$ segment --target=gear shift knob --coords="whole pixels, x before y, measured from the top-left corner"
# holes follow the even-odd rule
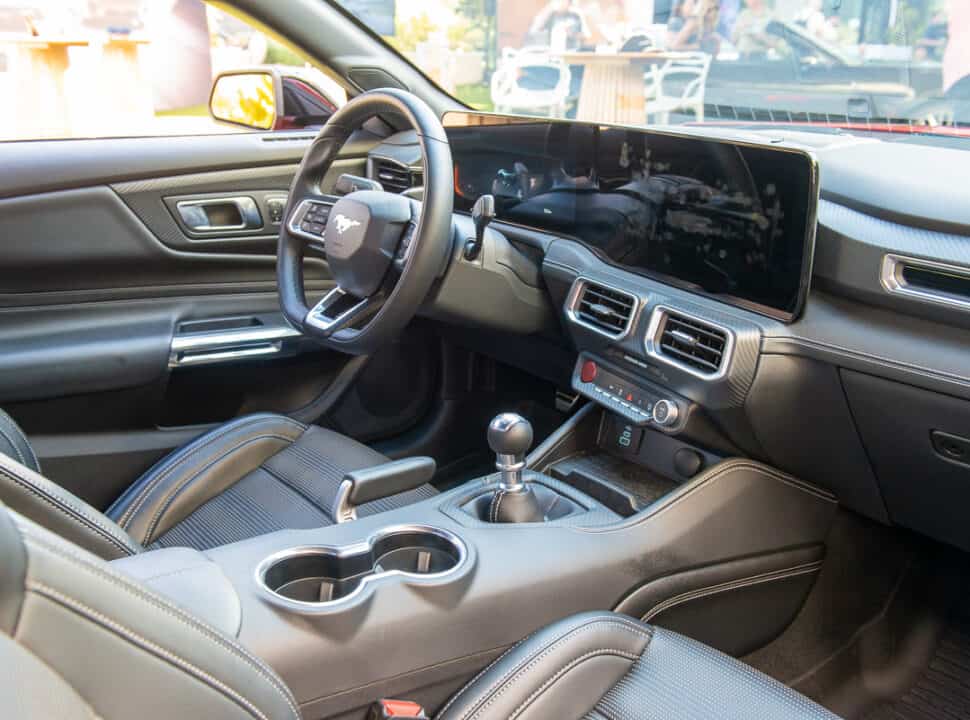
[[[512,492],[521,491],[526,487],[522,480],[522,472],[525,467],[525,456],[532,444],[533,434],[531,424],[523,417],[514,413],[502,413],[494,418],[489,425],[487,436],[490,448],[496,453],[496,467],[501,473],[501,485],[504,490]]]

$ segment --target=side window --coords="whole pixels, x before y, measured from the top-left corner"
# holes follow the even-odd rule
[[[291,129],[319,125],[347,99],[343,88],[322,71],[309,65],[288,48],[242,20],[197,0],[27,0],[20,2],[0,2],[0,96],[9,99],[0,118],[0,141],[21,140],[204,134]]]

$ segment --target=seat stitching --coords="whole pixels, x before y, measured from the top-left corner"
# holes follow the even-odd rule
[[[137,496],[133,498],[128,510],[124,513],[120,521],[121,527],[126,527],[133,519],[150,494],[161,482],[178,469],[195,454],[211,447],[214,443],[235,431],[261,422],[278,421],[279,417],[262,417],[258,416],[243,422],[239,422],[228,427],[202,442],[196,447],[183,448],[184,453],[180,452],[170,459],[170,465],[159,472]],[[281,416],[283,420],[290,422],[305,431],[306,427],[294,420]]]
[[[87,529],[93,530],[128,555],[137,554],[138,550],[133,544],[129,544],[95,519],[88,517],[86,513],[61,499],[48,494],[28,481],[10,473],[4,468],[0,468],[0,475],[4,476],[50,505],[78,524]]]
[[[40,464],[32,446],[22,429],[18,426],[11,416],[0,409],[0,422],[4,423],[9,431],[13,433],[15,437],[20,437],[27,452],[35,465],[35,469],[39,470]]]
[[[783,580],[817,571],[823,565],[821,560],[800,565],[720,583],[698,587],[658,602],[649,608],[639,619],[643,622],[648,622],[657,615],[683,603],[737,589],[742,589],[755,585],[778,580]]]
[[[29,466],[21,450],[12,437],[8,434],[6,430],[11,430],[11,428],[3,429],[5,428],[0,424],[0,434],[10,445],[14,453],[16,453],[16,458],[22,465]],[[2,416],[0,416],[0,420],[2,420]]]
[[[205,472],[213,467],[235,452],[249,444],[264,439],[277,439],[285,441],[291,441],[290,437],[272,433],[265,433],[246,438],[228,449],[221,455],[213,459],[193,474],[183,479],[179,484],[175,485],[161,501],[143,537],[142,543],[147,545],[162,517],[169,508],[171,503],[180,492]]]
[[[556,640],[537,650],[530,656],[525,658],[503,674],[499,679],[491,684],[487,690],[483,692],[476,706],[471,715],[473,717],[493,703],[504,690],[496,692],[501,687],[506,684],[511,676],[521,671],[525,672],[545,656],[570,639],[575,635],[606,625],[619,627],[634,633],[648,640],[652,639],[652,634],[646,632],[639,626],[624,622],[619,618],[596,618],[576,628],[572,628]],[[458,720],[469,717],[467,713],[463,713]]]
[[[527,659],[505,674],[498,682],[493,684],[482,698],[485,702],[477,707],[468,718],[476,717],[490,706],[510,687],[533,668],[547,655],[570,639],[574,635],[594,629],[595,625],[615,625],[632,632],[644,638],[649,642],[653,635],[643,632],[640,628],[612,620],[606,621],[600,619],[592,621],[588,624],[572,630],[554,642],[548,645],[538,653]]]
[[[115,633],[163,658],[203,680],[245,708],[252,715],[263,720],[268,720],[267,716],[258,709],[256,705],[224,683],[173,651],[160,646],[127,627],[115,621],[80,601],[36,580],[28,580],[27,585],[28,589],[70,608],[98,622]]]
[[[151,605],[203,635],[243,661],[263,676],[279,692],[298,718],[300,714],[296,708],[295,701],[289,688],[278,679],[273,671],[262,661],[247,650],[243,646],[228,639],[206,622],[186,612],[161,597],[132,582],[125,576],[114,573],[107,568],[91,562],[90,557],[76,552],[70,547],[54,544],[33,534],[30,525],[19,526],[27,541],[66,560],[73,561],[76,567],[80,567],[94,574]]]
[[[258,416],[243,422],[239,422],[223,429],[194,448],[183,448],[184,454],[180,451],[168,461],[173,464],[160,471],[132,501],[128,508],[119,520],[120,527],[127,528],[134,516],[157,485],[180,467],[180,465],[197,453],[209,447],[218,440],[235,431],[253,424],[263,422],[284,420],[293,424],[305,431],[307,427],[300,423],[284,416],[274,417],[266,417]]]
[[[577,666],[594,657],[602,655],[612,655],[619,656],[632,661],[638,660],[642,656],[626,651],[613,648],[604,648],[585,653],[561,668],[535,691],[510,715],[509,720],[514,720],[520,715],[522,711],[564,675]]]
[[[513,651],[535,636],[540,630],[536,630],[512,645],[491,662],[461,688],[457,693],[453,695],[439,712],[437,716],[439,718],[444,717],[445,713],[466,690],[471,687],[490,670]]]

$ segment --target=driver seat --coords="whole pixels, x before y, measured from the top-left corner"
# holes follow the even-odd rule
[[[279,414],[254,414],[232,420],[167,455],[139,478],[104,514],[41,475],[41,467],[25,435],[9,415],[0,410],[0,503],[107,560],[161,547],[178,546],[203,550],[278,530],[318,527],[334,524],[334,501],[345,473],[389,462],[387,457],[347,437],[315,425],[306,425]],[[415,489],[358,506],[358,516],[369,515],[414,503],[437,494],[428,483]]]

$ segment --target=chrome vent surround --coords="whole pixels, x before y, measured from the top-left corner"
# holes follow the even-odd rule
[[[378,181],[386,191],[398,194],[423,184],[423,175],[421,171],[412,169],[398,162],[383,158],[373,158],[372,163],[372,178]]]
[[[716,379],[724,375],[733,349],[733,333],[727,329],[703,319],[665,307],[659,306],[654,310],[646,337],[646,348],[649,355],[704,379]]]
[[[625,337],[631,329],[639,303],[638,297],[630,293],[579,277],[575,282],[567,302],[567,317],[573,322],[615,340]]]

